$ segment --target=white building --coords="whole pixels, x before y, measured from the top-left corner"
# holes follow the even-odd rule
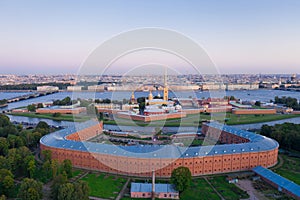
[[[38,92],[53,91],[58,91],[59,89],[59,88],[55,86],[50,86],[47,85],[43,86],[37,86],[37,90]]]
[[[88,86],[88,90],[91,91],[104,91],[105,90],[105,86],[103,85],[91,85],[93,86]]]
[[[67,89],[67,91],[81,91],[83,86],[68,86]]]

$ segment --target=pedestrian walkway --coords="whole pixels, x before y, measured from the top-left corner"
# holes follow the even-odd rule
[[[116,200],[120,200],[124,195],[126,189],[130,181],[130,178],[128,178],[122,189],[116,199]]]

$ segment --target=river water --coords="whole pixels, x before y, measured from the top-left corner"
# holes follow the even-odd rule
[[[81,98],[89,99],[87,98],[97,98],[101,99],[110,98],[113,100],[117,100],[128,99],[131,97],[131,92],[127,91],[119,91],[117,92],[73,92],[62,92],[56,93],[49,95],[17,102],[11,103],[6,107],[0,109],[0,111],[26,106],[29,104],[43,102],[47,102],[58,99],[62,99],[68,96],[74,99]],[[235,97],[243,100],[254,101],[258,100],[263,102],[267,102],[271,99],[274,99],[275,96],[290,96],[299,99],[300,97],[300,93],[298,92],[275,90],[254,90],[250,91],[246,90],[236,90],[234,91],[226,91],[225,95],[230,96],[235,96]],[[17,116],[9,116],[12,121],[22,122],[37,123],[40,121],[44,121],[51,125],[56,126],[69,126],[73,124],[73,122],[62,121],[58,121],[47,119],[32,118]],[[273,125],[279,123],[291,122],[300,124],[300,116],[299,118],[287,119],[270,122],[259,123],[242,125],[234,125],[237,127],[243,129],[251,129],[260,128],[264,124]],[[169,94],[170,97],[186,98],[190,96],[196,96],[199,98],[207,98],[211,96],[208,91],[198,91],[194,92],[188,91],[180,91],[175,94],[171,92]],[[6,99],[19,96],[27,93],[22,92],[18,93],[14,92],[0,92],[0,99]],[[168,132],[184,131],[196,131],[194,127],[186,127],[180,130],[176,127],[166,127],[162,130]],[[105,129],[117,130],[130,131],[134,127],[125,126],[105,125]],[[140,131],[139,129],[148,132],[153,132],[154,127],[135,127],[135,130]],[[135,92],[135,96],[136,98],[144,96],[148,96],[148,92]],[[155,91],[152,92],[154,96],[159,94],[162,95],[162,91]],[[217,91],[214,91],[215,96],[225,94]]]
[[[288,96],[300,99],[300,93],[298,92],[287,91],[275,90],[254,90],[250,91],[246,90],[236,90],[232,91],[221,92],[215,91],[211,92],[205,91],[181,91],[174,93],[169,91],[169,97],[172,98],[174,97],[183,98],[191,97],[206,98],[213,96],[217,97],[226,95],[227,96],[234,96],[244,101],[257,101],[268,102],[276,96]],[[68,96],[74,99],[80,98],[89,99],[87,98],[95,99],[102,99],[109,98],[113,100],[117,100],[130,99],[131,95],[131,91],[120,91],[116,92],[73,92],[62,92],[56,93],[49,95],[31,99],[24,100],[19,102],[10,103],[7,107],[0,109],[0,111],[26,106],[33,103],[48,102],[53,100],[62,99]],[[20,93],[10,92],[0,92],[0,99],[7,99],[25,94],[24,92]],[[149,92],[135,92],[135,98],[146,96],[148,96]],[[159,94],[162,96],[162,91],[152,91],[153,95],[155,96]]]

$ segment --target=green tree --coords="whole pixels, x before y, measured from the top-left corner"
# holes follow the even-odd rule
[[[7,100],[5,99],[1,99],[0,101],[0,105],[2,105],[7,104]]]
[[[27,167],[28,163],[30,160],[34,160],[34,155],[33,157],[32,153],[27,147],[23,146],[18,148],[17,149],[17,153],[21,159],[19,160],[18,161],[18,165],[20,169],[22,172],[26,172],[27,171]]]
[[[58,190],[58,194],[57,199],[60,200],[70,200],[77,199],[76,197],[75,199],[73,195],[74,191],[74,185],[70,183],[65,183],[60,186]]]
[[[16,124],[16,128],[18,132],[21,132],[23,129],[23,125],[22,124],[18,124],[17,126]]]
[[[19,191],[18,196],[23,200],[37,200],[42,199],[42,183],[33,179],[25,178],[22,182]]]
[[[230,96],[229,100],[236,100],[234,96]]]
[[[36,131],[32,133],[31,136],[31,146],[36,146],[39,142],[42,136],[42,134],[40,132]]]
[[[53,179],[53,182],[51,186],[51,195],[52,199],[57,200],[58,198],[59,189],[61,186],[62,185],[66,183],[67,181],[67,177],[65,173],[61,174],[60,174]]]
[[[39,129],[48,129],[46,130],[50,129],[49,125],[45,122],[44,121],[40,121],[37,125],[36,128]]]
[[[12,148],[14,149],[9,149],[7,157],[7,160],[11,170],[14,172],[16,172],[19,167],[19,164],[22,159],[21,155],[19,154],[18,153],[16,148]]]
[[[62,105],[71,105],[72,103],[71,98],[69,97],[65,97],[62,101]]]
[[[42,103],[38,103],[37,106],[37,108],[43,108],[44,107]]]
[[[139,97],[138,99],[137,97],[137,101],[139,106],[139,112],[142,116],[144,113],[144,112],[146,105],[146,101],[145,97]]]
[[[5,127],[11,124],[10,121],[9,117],[3,114],[0,114],[0,127]]]
[[[10,170],[4,169],[0,169],[0,194],[5,194],[7,197],[10,193],[11,195],[11,190],[12,190],[14,186],[14,182],[13,175]]]
[[[15,126],[10,124],[10,125],[2,127],[0,127],[0,137],[6,137],[10,134],[15,135],[17,135],[19,131],[17,130]]]
[[[67,159],[65,159],[62,164],[62,171],[64,171],[67,175],[68,178],[71,178],[72,176],[72,164],[71,160]]]
[[[52,160],[51,163],[52,175],[54,179],[58,174],[59,164],[57,160]]]
[[[88,182],[83,181],[79,181],[75,183],[74,184],[74,199],[87,200],[89,199],[89,193],[90,189],[87,183]]]
[[[300,137],[300,125],[298,124],[289,123],[285,123],[283,124],[277,124],[274,126],[270,126],[266,125],[262,126],[260,133],[261,134],[263,135],[274,139],[279,143],[280,147],[289,150],[293,150],[300,151],[300,145],[299,147]]]
[[[27,169],[29,173],[30,178],[33,178],[34,173],[36,169],[35,160],[30,160],[28,163]]]
[[[50,160],[47,160],[43,163],[42,168],[43,174],[45,175],[47,179],[51,178],[52,173],[51,162]]]
[[[0,157],[0,169],[6,169],[10,170],[10,166],[7,159],[5,158],[7,157],[1,156]]]
[[[104,116],[103,112],[100,112],[99,115],[99,119],[101,122],[104,118]]]
[[[42,153],[44,160],[45,161],[50,161],[51,163],[52,155],[52,151],[50,150],[43,150]]]
[[[110,104],[111,102],[111,100],[107,98],[105,99],[103,99],[101,103]]]
[[[189,168],[185,167],[181,166],[183,167],[179,167],[173,170],[171,176],[171,180],[172,184],[174,184],[176,189],[180,192],[181,192],[188,188],[190,185],[192,177]]]
[[[52,116],[55,117],[61,117],[61,113],[53,113]]]
[[[6,138],[2,137],[0,137],[0,155],[6,156],[8,152],[9,146],[9,144]]]
[[[8,143],[9,141],[10,148],[16,148],[24,146],[24,142],[22,137],[10,134],[9,134],[7,138]]]
[[[31,104],[27,106],[27,110],[31,112],[35,112],[36,110],[36,106],[33,104]]]
[[[270,136],[272,132],[272,127],[265,124],[265,126],[264,124],[261,128],[260,134],[264,135],[265,136],[270,137]]]
[[[260,107],[261,106],[261,102],[260,101],[256,101],[255,103],[255,107],[256,106]]]

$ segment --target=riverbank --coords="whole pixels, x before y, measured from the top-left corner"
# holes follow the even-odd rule
[[[179,119],[172,119],[164,121],[155,121],[150,123],[146,123],[117,118],[116,120],[108,120],[104,121],[104,124],[115,125],[121,125],[126,126],[126,125],[149,126],[160,126],[171,127],[184,126],[182,127],[196,126],[200,125],[201,127],[201,122],[208,121],[212,119],[218,121],[222,123],[224,122],[228,125],[239,125],[252,124],[268,122],[295,118],[300,117],[300,114],[286,114],[264,115],[237,115],[230,113],[220,113],[219,115],[215,115],[212,118],[210,115],[204,114],[189,115],[185,118]]]
[[[300,114],[283,114],[265,115],[240,115],[228,114],[226,118],[228,118],[228,121],[225,123],[228,125],[233,125],[250,124],[259,123],[275,121],[279,120],[288,119],[299,117],[300,117]]]
[[[182,126],[186,127],[191,126],[201,126],[201,122],[206,121],[213,119],[222,123],[224,122],[228,125],[236,125],[251,124],[269,122],[300,117],[300,114],[286,114],[264,115],[237,115],[230,113],[221,113],[218,115],[214,114],[214,117],[207,114],[201,113],[203,114],[199,114],[187,115],[187,117],[180,119],[172,119],[164,121],[142,122],[138,121],[134,121],[126,119],[117,118],[114,120],[104,120],[104,124],[112,125],[135,126],[140,126],[144,127],[148,126],[161,127],[163,126],[168,127],[173,127]],[[61,116],[55,117],[51,114],[22,113],[10,113],[7,115],[21,116],[33,118],[39,118],[50,119],[58,121],[66,121],[83,122],[92,118],[86,115],[82,115],[62,114]]]
[[[80,116],[69,114],[63,114],[59,116],[56,117],[51,114],[45,114],[27,113],[8,113],[8,115],[19,116],[34,118],[49,119],[57,121],[64,121],[79,122],[83,122],[88,120],[92,117],[86,116]]]

